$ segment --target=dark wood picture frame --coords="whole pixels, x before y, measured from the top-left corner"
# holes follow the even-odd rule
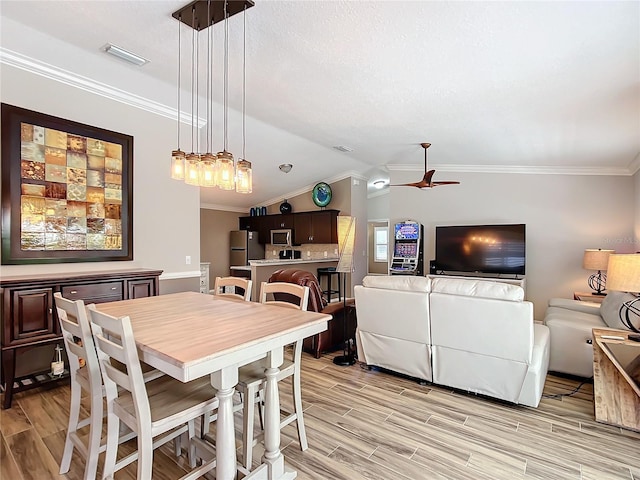
[[[1,265],[109,261],[129,261],[133,259],[133,136],[99,128],[2,103],[1,108],[1,209],[2,213],[1,232]],[[62,215],[51,220],[57,221],[60,229],[56,235],[33,234],[37,240],[35,248],[24,240],[29,237],[27,216],[23,219],[23,201],[28,202],[34,190],[36,197],[35,203],[41,205],[46,201],[60,202]],[[90,163],[75,168],[66,163],[70,155],[81,164],[83,160],[82,147],[84,143],[84,159],[90,158],[88,146],[91,142],[97,148],[106,148],[103,167],[90,172]],[[73,237],[75,242],[49,244],[49,238],[68,238],[65,222],[67,200],[76,211],[86,205],[87,212],[84,220],[76,221],[71,215],[66,219],[71,233],[71,225],[81,233]],[[46,163],[44,132],[48,135],[53,130],[63,142],[69,141],[69,150],[62,144],[50,150],[59,156],[60,166]],[[60,191],[83,189],[100,197],[101,186],[103,202],[92,203],[87,192],[85,199],[60,196]],[[41,133],[42,138],[23,144],[24,130]],[[30,146],[43,157],[36,162],[23,159]],[[62,179],[56,184],[49,177],[49,167],[61,171]],[[36,232],[42,230],[42,218],[49,220],[44,214],[50,212],[48,207],[39,220]],[[109,149],[116,151],[121,158],[107,159]],[[26,181],[29,170],[34,165],[38,173]],[[89,172],[93,175],[97,186],[90,187]],[[86,244],[81,243],[83,225]],[[104,210],[115,211],[115,215],[104,214]],[[94,152],[94,161],[99,162],[100,156]],[[67,172],[75,181],[67,181]],[[118,183],[108,184],[107,177]],[[55,196],[49,192],[59,189]],[[106,197],[115,194],[116,199]],[[48,230],[49,226],[44,220],[44,225]],[[41,202],[38,195],[45,197]]]

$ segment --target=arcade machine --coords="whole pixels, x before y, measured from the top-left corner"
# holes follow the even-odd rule
[[[408,220],[394,225],[394,245],[392,261],[389,271],[390,275],[423,275],[423,226],[416,222]]]

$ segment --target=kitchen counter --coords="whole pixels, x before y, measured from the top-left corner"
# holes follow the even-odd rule
[[[338,265],[338,257],[329,257],[330,258],[304,260],[306,259],[279,259],[249,260],[250,265],[252,285],[252,294],[251,299],[254,301],[259,301],[259,297],[260,287],[262,282],[267,282],[270,276],[276,271],[283,268],[297,268],[311,272],[317,276],[317,268],[334,267]],[[230,267],[233,268],[242,268],[240,267]]]

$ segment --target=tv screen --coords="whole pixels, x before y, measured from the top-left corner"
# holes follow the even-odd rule
[[[411,258],[416,257],[418,253],[418,246],[417,242],[409,243],[404,243],[396,242],[394,248],[394,257]]]
[[[445,226],[436,226],[436,253],[435,257],[436,270],[456,272],[466,272],[521,275],[525,275],[525,224],[508,224],[503,225]]]
[[[408,222],[404,223],[399,223],[395,224],[395,240],[418,240],[420,232],[420,224],[413,222]]]

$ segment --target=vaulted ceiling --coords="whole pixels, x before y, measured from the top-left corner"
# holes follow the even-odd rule
[[[634,1],[570,2],[302,1],[255,0],[256,5],[247,11],[247,158],[253,162],[256,181],[252,196],[202,189],[201,202],[244,208],[351,173],[372,181],[387,176],[389,168],[423,171],[422,142],[430,142],[429,165],[439,171],[497,171],[633,175],[640,163],[640,3]],[[49,1],[0,1],[2,24],[1,51],[3,63],[36,61],[157,103],[170,112],[176,108],[178,26],[171,13],[187,4],[182,1]],[[229,135],[231,151],[239,157],[241,146],[237,119],[241,110],[242,15],[230,18],[230,103],[233,121]],[[221,144],[222,27],[215,25],[214,127]],[[146,66],[136,67],[104,54],[101,49],[108,41],[151,60]],[[183,29],[183,109],[188,115],[191,29]],[[293,170],[285,175],[276,168],[281,163],[293,163]],[[335,150],[338,145],[351,147],[350,153]],[[206,103],[201,89],[201,118]],[[204,61],[199,70],[204,80]]]

